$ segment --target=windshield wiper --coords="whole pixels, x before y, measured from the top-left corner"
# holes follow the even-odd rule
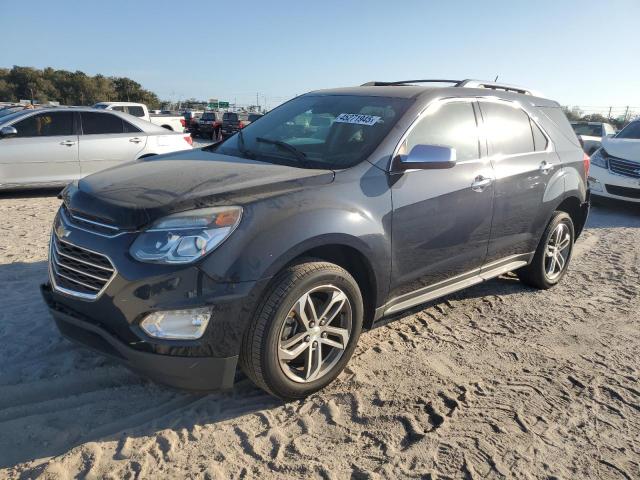
[[[306,153],[298,149],[292,145],[282,141],[270,139],[262,137],[256,137],[256,141],[258,142],[275,145],[291,153],[299,159],[304,166],[308,166],[307,156]]]

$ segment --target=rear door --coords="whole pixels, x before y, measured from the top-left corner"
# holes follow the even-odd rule
[[[80,177],[80,171],[78,157],[78,137],[75,133],[73,112],[69,111],[52,112],[48,111],[31,115],[25,118],[18,120],[11,125],[18,131],[17,136],[13,137],[0,139],[0,184],[8,185],[15,184],[21,185],[30,184],[63,184]]]
[[[453,168],[432,170],[411,170],[392,174],[393,223],[392,232],[392,277],[390,297],[397,303],[428,292],[435,284],[477,273],[484,263],[490,234],[493,198],[492,169],[480,137],[474,105],[475,99],[458,99],[450,101],[441,101],[431,105],[416,122],[401,145],[400,155],[407,154],[417,144],[449,146],[456,150],[456,164]]]
[[[146,134],[136,127],[118,116],[107,112],[80,112],[81,122],[81,129],[79,153],[80,163],[80,168],[82,176],[108,168],[124,162],[135,160],[145,147],[147,139]]]
[[[491,238],[488,249],[487,264],[535,251],[542,231],[548,219],[548,209],[544,204],[544,196],[550,181],[558,175],[561,168],[558,157],[551,147],[549,138],[537,123],[516,103],[507,101],[483,99],[479,102],[484,124],[484,130],[487,137],[489,152],[495,174],[495,199]]]

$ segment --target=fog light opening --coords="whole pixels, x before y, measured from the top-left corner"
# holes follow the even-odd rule
[[[146,316],[141,323],[140,326],[146,334],[152,337],[164,339],[187,340],[198,339],[202,337],[210,319],[211,315],[211,310],[207,307],[202,308],[154,312]]]

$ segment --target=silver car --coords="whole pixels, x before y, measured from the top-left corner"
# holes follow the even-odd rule
[[[63,185],[84,176],[115,165],[144,157],[192,148],[191,138],[189,134],[174,132],[124,113],[86,108],[49,108],[24,110],[0,117],[0,189],[25,188]]]

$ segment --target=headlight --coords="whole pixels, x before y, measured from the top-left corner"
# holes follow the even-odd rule
[[[607,152],[603,148],[599,148],[591,157],[591,164],[604,168],[608,168]]]
[[[242,207],[213,207],[174,214],[163,218],[157,221],[148,229],[139,235],[130,248],[131,255],[136,259],[144,262],[174,264],[181,264],[190,263],[203,257],[222,243],[234,230],[240,222],[242,211]]]

